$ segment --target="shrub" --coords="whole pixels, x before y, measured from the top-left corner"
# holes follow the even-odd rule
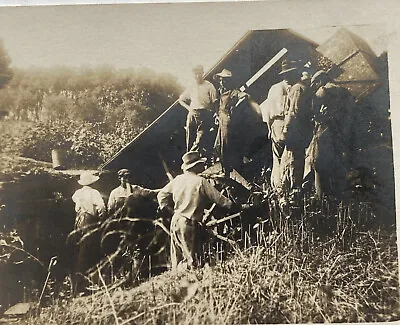
[[[53,122],[55,123],[47,124],[40,123],[34,125],[25,131],[24,135],[21,138],[21,155],[25,157],[32,158],[38,160],[47,161],[51,161],[51,149],[68,149],[70,146],[69,135],[71,131],[71,126],[66,122]]]

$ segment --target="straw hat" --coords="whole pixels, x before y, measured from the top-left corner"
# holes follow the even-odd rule
[[[222,78],[227,78],[232,77],[232,72],[226,69],[223,69],[221,72],[216,74],[216,76],[218,76]]]
[[[99,181],[99,176],[96,176],[89,172],[84,172],[80,175],[80,179],[78,181],[79,184],[83,186],[86,186],[95,183],[98,179]]]
[[[204,164],[207,159],[205,158],[201,158],[199,153],[196,151],[192,151],[185,153],[182,157],[183,165],[182,163],[181,169],[184,171],[188,170],[192,168],[196,165],[202,163],[200,164]]]

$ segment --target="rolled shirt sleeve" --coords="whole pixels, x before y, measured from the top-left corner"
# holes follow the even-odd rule
[[[100,193],[96,190],[95,189],[92,193],[92,196],[93,204],[99,216],[103,215],[106,211],[105,203],[104,202],[102,198]]]
[[[234,204],[231,200],[227,198],[213,186],[205,179],[203,177],[202,182],[202,188],[204,192],[204,195],[211,201],[215,203],[219,206],[227,209],[231,209],[232,208]]]
[[[157,197],[158,203],[161,210],[168,206],[172,195],[172,181],[171,181],[163,188],[158,192]]]
[[[116,207],[116,201],[117,203],[116,199],[115,190],[113,190],[110,194],[108,201],[107,206],[109,212],[114,211]]]
[[[190,97],[190,93],[191,93],[190,87],[189,87],[185,89],[183,93],[179,96],[179,100],[180,100],[185,102],[191,99]]]

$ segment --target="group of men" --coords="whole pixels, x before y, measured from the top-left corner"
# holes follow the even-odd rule
[[[233,76],[231,71],[224,69],[213,76],[218,81],[218,89],[210,82],[204,79],[204,72],[202,66],[196,66],[193,70],[195,82],[185,90],[179,98],[179,103],[188,110],[186,125],[186,146],[187,152],[194,151],[198,151],[201,156],[207,158],[209,163],[220,161],[224,176],[229,177],[230,173],[235,169],[239,169],[246,154],[245,150],[251,137],[252,130],[246,125],[247,116],[253,112],[255,116],[259,115],[255,111],[259,110],[258,106],[255,102],[251,100],[248,94],[233,87]],[[253,123],[251,127],[263,128],[261,116],[258,125]],[[247,132],[247,136],[243,136],[242,132]]]
[[[151,190],[132,184],[130,178],[131,174],[128,169],[122,169],[117,173],[121,184],[111,192],[106,207],[99,191],[90,186],[100,179],[89,172],[82,173],[78,182],[82,187],[75,192],[72,198],[75,203],[76,218],[75,223],[75,230],[80,232],[79,240],[87,233],[91,226],[102,223],[106,218],[115,218],[126,204],[133,199],[150,198],[158,199],[159,209],[172,215],[170,230],[171,237],[170,244],[172,271],[189,269],[201,265],[201,246],[198,239],[201,228],[207,220],[203,220],[204,210],[214,203],[224,209],[236,211],[244,206],[239,206],[223,195],[205,178],[200,175],[205,169],[206,158],[200,156],[199,151],[189,151],[182,158],[183,163],[181,167],[183,173],[172,180],[162,189]],[[78,247],[74,272],[83,274],[98,261],[94,260],[98,255],[100,238],[90,235],[86,240],[82,241]],[[169,202],[173,202],[172,207]]]
[[[297,203],[306,183],[313,184],[317,196],[330,195],[339,197],[345,189],[346,173],[349,161],[351,122],[351,112],[354,101],[348,90],[333,83],[326,71],[320,70],[311,76],[310,67],[300,61],[284,59],[280,74],[283,80],[269,88],[267,100],[261,105],[260,113],[268,129],[268,136],[272,143],[272,157],[271,186],[283,203]],[[231,171],[238,168],[244,156],[245,141],[237,141],[249,137],[250,128],[240,128],[240,124],[245,122],[241,115],[240,104],[244,102],[250,103],[245,109],[247,114],[252,114],[251,106],[258,106],[248,94],[233,88],[232,75],[231,71],[224,69],[214,76],[220,82],[217,91],[212,83],[204,79],[204,72],[201,66],[193,68],[195,83],[186,89],[179,99],[179,103],[188,110],[186,126],[186,137],[187,151],[198,151],[202,157],[215,158],[221,162],[223,172],[228,178]],[[212,131],[218,126],[217,135]]]
[[[272,148],[273,162],[271,176],[271,186],[282,200],[283,203],[296,203],[303,192],[306,183],[313,183],[316,196],[320,198],[324,195],[340,197],[345,189],[346,175],[351,142],[350,130],[351,122],[351,112],[354,101],[348,90],[335,84],[331,81],[328,73],[322,70],[318,71],[310,78],[304,70],[304,66],[300,62],[292,61],[283,61],[281,74],[283,80],[270,88],[267,99],[263,107],[264,119],[268,125]]]
[[[100,244],[100,231],[92,232],[94,226],[99,226],[108,218],[114,218],[119,216],[126,203],[129,198],[155,198],[159,190],[150,190],[137,185],[132,184],[130,180],[131,174],[128,169],[120,169],[117,174],[120,184],[117,188],[113,189],[109,195],[108,204],[106,205],[99,191],[91,186],[98,181],[100,177],[90,172],[83,172],[80,176],[78,182],[82,187],[73,194],[72,199],[75,204],[76,215],[74,229],[76,236],[75,243],[78,243],[75,252],[75,258],[73,270],[76,279],[75,284],[77,290],[81,290],[84,285],[85,281],[82,275],[97,263],[99,258],[102,254]]]
[[[232,72],[226,69],[215,75],[219,82],[218,91],[212,83],[204,79],[204,71],[200,65],[193,69],[196,82],[179,97],[179,103],[188,110],[186,126],[186,152],[182,158],[182,174],[174,178],[163,189],[151,190],[130,183],[130,170],[122,169],[118,173],[121,185],[110,193],[107,208],[98,191],[89,186],[100,178],[89,173],[83,173],[78,182],[83,187],[75,192],[72,198],[75,203],[77,215],[74,228],[83,230],[86,226],[103,221],[106,215],[113,216],[123,207],[127,199],[134,197],[157,198],[160,210],[169,212],[172,216],[170,227],[170,241],[172,270],[193,268],[200,264],[200,253],[199,230],[206,221],[205,209],[213,203],[227,210],[241,210],[247,206],[239,206],[221,193],[205,178],[200,174],[205,170],[207,159],[217,158],[221,163],[224,176],[228,177],[238,162],[238,153],[243,149],[238,146],[237,139],[246,135],[237,133],[232,124],[233,119],[243,101],[250,101],[249,95],[231,86]],[[284,202],[298,200],[306,180],[312,176],[317,195],[330,194],[340,194],[344,188],[344,184],[349,133],[349,113],[352,103],[352,98],[346,89],[339,87],[331,82],[326,71],[318,71],[311,78],[299,62],[284,60],[282,64],[281,76],[283,80],[270,88],[263,109],[264,127],[268,129],[272,145],[273,162],[271,176],[271,186]],[[76,271],[83,272],[90,266],[90,258],[94,246],[88,241],[80,245]],[[218,131],[214,132],[217,124]]]

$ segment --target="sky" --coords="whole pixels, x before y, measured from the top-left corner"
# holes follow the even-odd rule
[[[166,72],[176,76],[183,85],[191,82],[191,67],[201,63],[207,71],[250,29],[291,28],[318,43],[325,42],[338,28],[339,24],[328,25],[322,18],[318,23],[308,24],[300,20],[297,25],[292,19],[283,20],[278,17],[285,13],[277,11],[276,18],[272,14],[280,1],[262,3],[208,3],[186,4],[123,4],[101,5],[48,6],[12,7],[0,7],[0,35],[12,61],[12,66],[23,68],[32,67],[47,67],[55,65],[77,66],[109,64],[117,68],[136,67],[147,67],[159,72]],[[361,21],[347,27],[366,39],[378,55],[386,48],[389,32],[384,24],[371,21]],[[32,4],[34,0],[26,1],[19,4]]]

